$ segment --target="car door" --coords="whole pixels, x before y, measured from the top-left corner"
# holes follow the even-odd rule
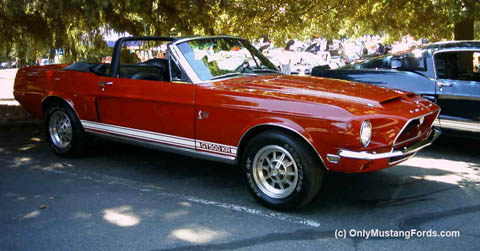
[[[140,63],[134,62],[120,62],[117,77],[106,76],[99,79],[95,100],[98,118],[98,122],[81,121],[85,128],[98,132],[110,134],[134,140],[151,142],[171,146],[193,149],[195,148],[194,133],[194,94],[195,86],[187,81],[172,81],[170,70],[170,62],[171,58],[167,55],[168,59],[160,58],[149,59],[145,64],[146,57],[142,59]],[[162,66],[166,71],[161,71]]]
[[[454,51],[443,51],[435,53],[434,59],[436,75],[437,101],[441,108],[440,121],[441,127],[446,128],[464,131],[475,132],[480,132],[480,77],[478,59],[480,56],[480,50],[464,50],[460,51],[456,50]]]

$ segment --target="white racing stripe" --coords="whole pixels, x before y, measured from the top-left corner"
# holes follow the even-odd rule
[[[212,142],[198,140],[166,134],[143,130],[96,122],[91,121],[81,120],[82,125],[86,131],[94,132],[96,131],[109,133],[127,137],[134,138],[168,144],[185,148],[226,155],[236,157],[237,147],[233,146],[220,144]]]
[[[149,131],[135,129],[107,124],[98,123],[89,121],[81,120],[82,124],[85,129],[90,129],[107,132],[113,133],[130,137],[137,137],[143,139],[147,139],[158,142],[174,144],[175,145],[183,146],[183,147],[187,146],[191,148],[195,148],[195,143],[193,139],[174,136],[172,135],[162,134]]]

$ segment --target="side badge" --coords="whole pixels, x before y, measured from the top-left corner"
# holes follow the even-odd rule
[[[209,113],[207,112],[203,112],[200,110],[199,109],[198,116],[198,120],[205,119],[207,119],[209,115]]]

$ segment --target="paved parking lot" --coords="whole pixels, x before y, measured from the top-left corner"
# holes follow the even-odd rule
[[[100,250],[222,250],[226,249],[247,250],[384,250],[432,250],[437,249],[480,250],[480,158],[477,141],[442,136],[433,146],[422,151],[414,158],[397,166],[378,172],[363,174],[329,174],[321,192],[311,204],[300,210],[289,212],[272,211],[257,204],[248,193],[237,167],[189,158],[126,145],[101,142],[93,147],[88,157],[72,159],[58,157],[51,153],[44,139],[42,126],[0,127],[0,225],[3,231],[0,237],[0,250]],[[396,234],[402,231],[421,231],[426,236],[406,238],[358,237],[362,230],[368,231],[372,229]],[[440,238],[426,237],[434,232],[459,231],[460,237]],[[336,239],[336,234],[347,233],[346,238]]]

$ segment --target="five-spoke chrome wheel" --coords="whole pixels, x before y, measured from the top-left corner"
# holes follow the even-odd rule
[[[50,104],[46,110],[46,132],[50,147],[56,154],[68,157],[81,156],[86,153],[88,145],[88,136],[83,129],[79,120],[74,111],[68,104],[64,104],[55,102],[55,103]]]
[[[52,114],[50,118],[48,127],[50,140],[57,148],[61,149],[65,149],[69,147],[72,141],[72,124],[67,114],[61,110],[57,110]]]
[[[285,148],[277,145],[267,145],[260,149],[255,156],[252,165],[253,170],[252,171],[255,182],[261,191],[270,197],[280,199],[289,196],[296,188],[298,180],[298,169],[293,157]]]

